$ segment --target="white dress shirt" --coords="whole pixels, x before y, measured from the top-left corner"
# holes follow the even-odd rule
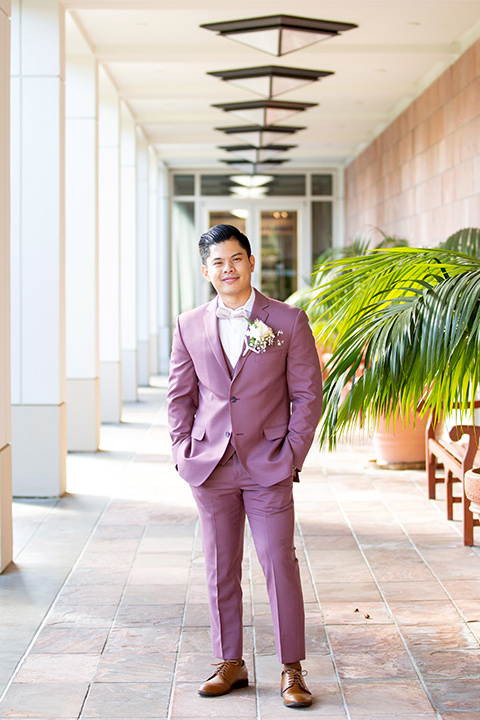
[[[236,318],[217,318],[219,330],[220,339],[224,350],[232,366],[235,367],[245,347],[245,333],[248,327],[248,322],[246,318],[242,317]],[[251,294],[248,300],[243,307],[244,307],[250,317],[253,307],[255,299],[255,290],[252,288]],[[218,296],[218,307],[226,307],[222,300]]]

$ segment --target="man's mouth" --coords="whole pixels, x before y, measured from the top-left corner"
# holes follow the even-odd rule
[[[225,282],[229,282],[234,281],[238,279],[238,276],[230,276],[223,278],[224,283]]]

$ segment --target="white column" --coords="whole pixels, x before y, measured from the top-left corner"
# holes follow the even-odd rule
[[[11,270],[12,292],[12,442],[13,486],[15,496],[54,496],[64,493],[66,486],[65,279],[64,194],[64,10],[57,0],[15,0],[12,9],[12,179]]]
[[[121,386],[120,313],[120,105],[117,90],[103,67],[99,67],[99,321],[100,343],[100,384],[101,416],[102,422],[120,422],[122,401]]]
[[[157,295],[158,301],[158,369],[160,374],[168,374],[171,343],[171,253],[169,180],[167,168],[160,161],[158,165],[157,186],[157,229],[158,239],[157,243],[158,253],[157,277],[158,291]]]
[[[122,102],[121,107],[121,350],[122,372],[122,392],[124,401],[137,401],[137,295],[136,218],[136,137],[134,120],[126,104]]]
[[[5,0],[0,0],[0,107],[5,110],[0,115],[0,288],[0,572],[12,561],[12,494],[11,461],[11,403],[10,380],[10,275],[9,271],[10,243],[10,218],[9,167],[10,147],[9,126],[10,86],[10,3]]]
[[[148,170],[149,174],[148,181],[148,188],[149,194],[148,198],[149,216],[149,252],[148,259],[149,281],[149,308],[148,312],[149,320],[149,349],[150,373],[155,375],[159,373],[158,354],[158,293],[157,270],[158,260],[157,243],[158,239],[157,222],[157,199],[158,191],[157,187],[158,173],[158,159],[152,147],[148,147]]]
[[[100,434],[100,402],[98,312],[98,212],[97,208],[98,186],[98,122],[97,63],[90,49],[72,19],[68,16],[66,74],[66,353],[67,391],[67,448],[76,451],[94,451],[98,449]],[[74,41],[75,55],[69,55],[68,39]]]
[[[148,216],[148,159],[146,139],[142,131],[138,127],[137,132],[137,339],[138,361],[138,381],[140,386],[148,386],[150,373],[149,362],[149,271],[148,267],[149,255]]]

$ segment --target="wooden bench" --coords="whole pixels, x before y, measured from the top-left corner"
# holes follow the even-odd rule
[[[447,519],[453,521],[453,503],[462,503],[463,539],[464,545],[474,545],[474,527],[480,525],[480,520],[474,517],[470,509],[470,501],[465,497],[464,484],[464,477],[466,472],[474,467],[480,466],[480,426],[475,427],[470,425],[455,425],[448,433],[448,439],[440,435],[441,425],[436,425],[430,418],[426,430],[426,464],[428,483],[428,497],[434,500],[436,496],[436,483],[445,483]],[[461,494],[457,496],[453,494],[453,483],[461,482]],[[444,467],[444,476],[437,476],[437,469],[440,465]],[[480,407],[480,401],[475,401],[475,408]],[[461,440],[466,436],[466,441]]]

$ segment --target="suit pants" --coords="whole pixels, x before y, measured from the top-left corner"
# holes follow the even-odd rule
[[[303,599],[299,569],[294,546],[294,506],[291,477],[268,488],[260,486],[248,477],[235,454],[223,465],[218,465],[205,483],[192,489],[199,513],[206,567],[213,654],[222,659],[233,659],[242,657],[243,644],[242,599],[241,581],[244,537],[245,517],[248,519],[258,558],[265,576],[271,611],[277,652],[281,663],[292,663],[305,658],[305,628]]]

